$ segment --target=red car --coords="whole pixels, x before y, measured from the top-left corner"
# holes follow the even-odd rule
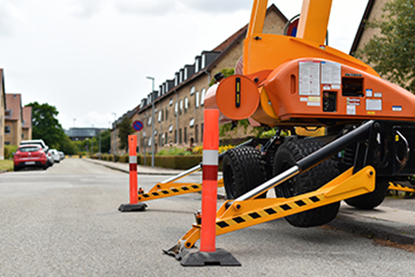
[[[39,167],[43,169],[47,169],[48,165],[48,160],[45,153],[41,147],[37,145],[23,145],[18,148],[14,156],[14,171],[17,171],[23,168],[30,167]]]

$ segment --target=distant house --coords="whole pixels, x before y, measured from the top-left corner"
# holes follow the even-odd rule
[[[69,130],[65,130],[66,135],[73,141],[82,141],[86,139],[90,139],[99,135],[101,131],[108,130],[104,128],[85,127],[85,128],[76,127],[78,128],[73,127],[75,128],[69,128]]]
[[[0,159],[4,159],[4,152],[5,132],[5,119],[4,117],[6,104],[6,100],[4,82],[4,74],[3,69],[0,68]]]
[[[6,99],[5,120],[5,145],[19,145],[22,139],[22,123],[23,117],[22,113],[21,94],[6,94]]]
[[[22,140],[31,140],[32,138],[32,107],[28,106],[29,107],[23,107],[23,112],[22,131]]]

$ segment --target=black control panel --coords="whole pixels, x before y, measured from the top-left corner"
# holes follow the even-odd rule
[[[323,91],[323,111],[326,112],[336,112],[337,110],[337,92],[333,91]]]
[[[362,97],[364,96],[363,91],[363,78],[359,78],[343,77],[342,80],[342,96],[355,97]]]

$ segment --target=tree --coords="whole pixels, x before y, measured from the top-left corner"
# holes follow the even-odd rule
[[[118,147],[120,149],[126,149],[128,145],[128,136],[134,133],[134,130],[132,126],[132,121],[126,116],[124,116],[121,122],[117,124],[118,134],[118,138],[120,139]]]
[[[111,148],[111,131],[112,130],[108,129],[101,132],[101,152],[104,153],[109,153],[109,152]],[[99,141],[99,136],[98,139]]]
[[[64,144],[64,142],[67,143],[66,136],[63,129],[56,117],[59,113],[55,107],[47,104],[39,104],[38,102],[34,102],[26,105],[32,107],[32,135],[33,139],[43,139],[48,146],[52,148],[61,149]]]
[[[415,25],[415,0],[397,0],[389,2],[385,5],[381,19],[366,23],[367,28],[380,28],[380,35],[374,35],[364,47],[356,52],[357,57],[372,65],[375,70],[381,75],[385,77],[389,80],[410,91],[415,92],[415,39],[414,35]]]

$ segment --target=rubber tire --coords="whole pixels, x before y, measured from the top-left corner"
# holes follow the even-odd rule
[[[262,160],[261,159],[261,153],[257,149],[247,146],[229,149],[223,160],[223,177],[226,194],[228,199],[235,199],[260,185],[266,181],[266,175]],[[266,198],[266,193],[259,195],[259,198]]]
[[[351,206],[355,207],[359,209],[366,209],[364,210],[372,209],[380,205],[386,197],[389,185],[389,181],[386,179],[381,178],[377,178],[376,183],[375,190],[372,192],[345,200],[346,203]]]
[[[19,171],[21,169],[18,167],[14,167],[14,171]]]
[[[275,187],[276,196],[288,198],[316,190],[339,175],[337,164],[334,158],[330,158],[309,170],[292,178],[281,184]],[[324,143],[317,139],[307,139],[292,140],[286,142],[280,146],[275,154],[273,172],[276,175],[294,166],[296,162],[314,152],[322,147]],[[285,218],[290,224],[296,227],[308,227],[319,226],[328,223],[336,217],[340,206],[340,202],[336,202],[331,204],[289,216]]]

